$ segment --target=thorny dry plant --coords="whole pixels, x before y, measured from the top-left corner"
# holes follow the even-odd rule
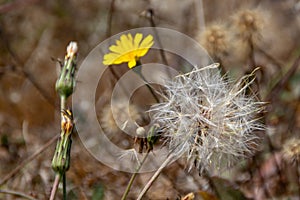
[[[213,77],[222,77],[226,73],[232,80],[250,73],[257,67],[256,78],[252,89],[262,102],[268,102],[264,119],[265,134],[258,133],[264,140],[257,153],[242,162],[230,167],[231,172],[212,177],[198,176],[198,170],[188,170],[196,160],[196,167],[218,167],[210,164],[220,162],[221,169],[224,165],[221,154],[210,155],[204,144],[223,153],[244,154],[237,149],[252,150],[251,141],[255,142],[255,135],[249,134],[239,137],[235,134],[234,140],[251,142],[243,147],[242,143],[225,143],[228,137],[221,137],[222,145],[216,148],[218,137],[214,134],[208,135],[207,128],[215,127],[217,118],[211,118],[213,111],[206,100],[201,100],[206,104],[198,111],[206,114],[200,118],[196,115],[190,116],[193,121],[188,121],[189,110],[184,110],[185,115],[180,116],[183,121],[181,130],[189,131],[187,123],[195,124],[191,130],[200,129],[191,133],[183,146],[178,145],[184,138],[174,134],[179,127],[173,123],[179,121],[179,115],[168,122],[173,133],[165,131],[166,140],[162,141],[180,155],[184,152],[186,157],[165,168],[157,181],[153,183],[145,198],[162,199],[200,198],[207,195],[212,199],[218,196],[225,198],[231,196],[256,199],[279,198],[296,198],[300,196],[298,151],[297,147],[300,129],[299,88],[299,19],[299,4],[295,1],[232,1],[230,5],[225,1],[199,1],[189,0],[176,4],[172,0],[158,1],[123,1],[109,0],[79,2],[71,1],[64,2],[54,1],[28,1],[1,2],[0,9],[1,16],[0,23],[0,67],[0,187],[0,199],[20,199],[20,197],[30,199],[48,199],[53,181],[53,173],[51,169],[51,162],[59,129],[58,120],[60,113],[54,87],[57,76],[52,58],[57,58],[64,54],[66,43],[72,40],[78,41],[80,46],[79,63],[96,44],[112,35],[132,28],[148,26],[166,27],[178,30],[197,39],[217,62],[221,63],[222,73],[213,73]],[[74,133],[71,160],[71,166],[68,174],[67,195],[68,199],[120,199],[130,178],[130,174],[115,171],[94,160],[86,151],[80,141],[78,136]],[[107,70],[106,86],[100,84],[97,93],[97,115],[102,119],[102,109],[107,103],[115,82],[128,70],[126,66],[113,66]],[[153,174],[137,175],[127,198],[135,199],[142,188]],[[113,127],[109,120],[114,134],[110,138],[117,138],[114,142],[120,146],[131,147],[135,139],[121,136],[122,131]],[[148,92],[136,95],[133,102],[134,110],[148,110],[150,106],[141,104],[152,95]],[[149,59],[162,60],[173,66],[180,66],[180,60],[163,51],[163,56],[150,54]],[[255,112],[257,108],[251,100],[248,109],[246,101],[242,101],[243,112]],[[184,86],[183,82],[193,89],[188,77],[177,78],[176,87]],[[223,100],[230,97],[224,93],[232,82],[226,82],[220,84],[225,91],[218,91]],[[249,123],[256,128],[257,122],[244,122],[242,116],[236,126]],[[200,159],[199,155],[215,158],[218,162]],[[225,107],[224,113],[228,112],[232,107]],[[136,114],[132,113],[138,119],[145,117]],[[63,198],[59,192],[56,199]],[[211,102],[217,105],[217,99]],[[223,111],[218,106],[216,111]],[[247,126],[240,126],[244,131]],[[190,95],[194,98],[192,89]],[[160,119],[163,124],[167,121]],[[160,104],[167,106],[167,102]]]

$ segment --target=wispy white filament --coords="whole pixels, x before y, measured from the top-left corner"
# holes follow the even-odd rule
[[[166,139],[166,143],[171,151],[178,156],[186,156],[190,170],[194,164],[201,172],[203,170],[218,169],[223,166],[228,166],[235,158],[244,157],[250,155],[257,146],[257,137],[254,131],[264,129],[258,121],[257,115],[263,110],[263,103],[256,101],[254,95],[246,95],[246,90],[254,79],[250,79],[251,75],[243,77],[236,83],[231,82],[222,77],[218,68],[218,64],[214,64],[200,69],[196,68],[189,73],[177,76],[170,82],[166,83],[164,94],[165,102],[151,106],[152,119],[154,123],[159,123],[163,130],[162,136]]]

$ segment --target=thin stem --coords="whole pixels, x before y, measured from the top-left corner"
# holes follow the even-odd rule
[[[160,167],[155,173],[145,186],[139,195],[137,199],[137,200],[141,200],[143,197],[147,192],[149,190],[153,183],[158,177],[164,168],[169,164],[172,159],[174,159],[174,155],[172,154],[171,153],[165,161],[164,161]]]
[[[111,0],[110,6],[107,19],[107,25],[106,36],[108,39],[111,35],[112,18],[113,17],[114,7],[115,0]]]
[[[63,96],[62,95],[60,99],[61,101],[61,106],[60,104],[61,110],[67,109],[66,108],[66,98]]]
[[[148,9],[148,12],[150,16],[149,15],[149,20],[151,25],[154,29],[152,30],[154,30],[154,34],[157,39],[157,42],[159,49],[163,64],[168,65],[168,64],[164,50],[159,36],[156,29],[154,28],[156,28],[156,24],[154,20],[154,10],[152,9]]]
[[[63,198],[64,200],[68,199],[66,197],[66,174],[65,172],[61,174],[63,183]],[[60,104],[61,110],[65,110],[66,108],[66,98],[65,96],[61,96],[61,106]],[[62,113],[61,115],[63,115]]]
[[[115,79],[116,83],[118,81],[120,77],[118,75],[113,68],[113,66],[111,66],[108,68],[109,70],[112,74]],[[123,86],[125,85],[121,84],[119,85],[126,95],[129,96],[129,92],[127,91],[126,87]],[[116,84],[115,82],[114,84]]]
[[[250,58],[250,65],[252,69],[255,69],[256,67],[256,65],[254,51],[254,46],[252,38],[252,35],[248,40],[248,44],[250,48],[250,54],[249,52],[250,56],[249,54]]]
[[[265,101],[270,101],[272,100],[274,104],[275,99],[278,98],[279,95],[278,95],[280,91],[284,88],[290,79],[294,74],[298,68],[300,64],[300,54],[296,59],[295,61],[288,71],[281,79],[272,89],[265,99],[267,100]]]
[[[226,71],[223,65],[222,59],[218,56],[216,56],[215,59],[216,59],[216,63],[219,63],[219,67],[221,71],[222,77],[223,75],[226,80],[227,79],[229,78],[226,76],[224,76],[227,72]]]
[[[133,182],[135,179],[137,175],[143,164],[148,156],[150,152],[150,149],[148,149],[143,159],[133,175],[132,175],[130,180],[124,193],[121,200],[125,200],[126,199],[129,192],[133,183]]]
[[[23,76],[31,82],[31,83],[45,99],[50,105],[54,107],[55,106],[55,102],[52,98],[38,83],[31,73],[25,69],[25,64],[23,67],[23,63],[18,55],[13,50],[5,33],[6,32],[1,31],[0,36],[0,38],[4,44],[6,49],[10,55],[12,57],[15,64],[16,69],[20,71]],[[14,7],[15,9],[15,5],[13,3]],[[19,1],[18,1],[19,3],[21,2]],[[1,11],[1,7],[0,9]]]
[[[60,181],[61,175],[60,173],[57,173],[55,177],[55,178],[51,192],[51,194],[49,200],[54,200],[54,199],[56,195],[57,189]]]
[[[300,161],[296,160],[296,169],[297,183],[296,183],[298,186],[298,194],[300,198],[300,181],[299,177],[300,179],[299,166],[299,162]]]
[[[152,95],[155,99],[157,103],[159,103],[159,99],[153,89],[149,83],[143,75],[141,71],[141,68],[142,64],[140,60],[138,60],[136,65],[137,66],[133,68],[133,71],[139,75],[143,80],[146,84],[147,87]]]
[[[13,195],[18,196],[31,200],[38,200],[28,195],[21,192],[10,190],[4,190],[0,189],[0,193],[3,193]]]
[[[157,43],[158,45],[161,58],[164,65],[169,66],[168,63],[164,49],[158,33],[156,29],[156,24],[154,18],[154,10],[152,9],[148,9],[147,11],[149,15],[148,16],[150,23],[153,28],[154,35],[157,41]],[[172,78],[170,70],[167,70],[167,74],[170,78],[171,76]]]
[[[52,168],[56,173],[54,184],[51,193],[50,200],[53,200],[55,197],[56,191],[59,184],[61,177],[63,180],[63,199],[66,200],[66,172],[69,168],[70,164],[70,160],[71,142],[72,144],[71,136],[73,129],[74,125],[72,112],[70,110],[66,110],[67,108],[67,98],[73,93],[75,85],[75,80],[76,62],[78,47],[76,42],[70,42],[67,48],[67,52],[65,57],[64,64],[61,69],[61,73],[59,77],[56,82],[55,88],[60,97],[61,120],[61,124],[60,137],[57,144],[52,161]]]
[[[63,200],[67,200],[66,184],[66,173],[64,173],[62,174],[63,184]]]
[[[255,54],[254,50],[254,46],[253,37],[251,36],[248,40],[249,45],[250,49],[250,61],[251,71],[254,71],[256,68]],[[260,91],[260,85],[258,80],[257,78],[255,79],[254,80],[256,88],[254,89],[252,85],[252,87],[254,90],[256,89],[256,91],[253,92],[256,92],[259,99],[261,99],[259,91]]]
[[[0,183],[0,186],[4,184],[11,178],[14,176],[30,162],[43,152],[51,145],[56,141],[59,136],[60,135],[57,135],[52,138],[37,151],[26,159],[14,169],[3,178]]]
[[[269,60],[273,63],[281,75],[282,75],[283,72],[282,71],[283,68],[281,63],[279,62],[269,54],[263,50],[263,49],[256,45],[254,46],[256,50],[262,54]]]
[[[209,184],[209,185],[214,192],[218,199],[222,199],[220,198],[222,197],[218,190],[216,185],[214,181],[209,174],[208,171],[205,170],[205,176],[204,176],[207,180]]]
[[[152,95],[155,99],[158,104],[159,102],[159,100],[157,96],[152,88],[147,81],[143,78],[146,83],[147,88],[148,88]]]
[[[31,83],[39,92],[51,106],[54,106],[55,104],[55,102],[49,94],[45,92],[45,89],[44,89],[40,86],[36,80],[26,69],[20,68],[22,73]]]
[[[196,0],[194,1],[196,8],[196,15],[198,23],[198,27],[201,32],[205,30],[205,19],[203,5],[203,1],[201,0]]]

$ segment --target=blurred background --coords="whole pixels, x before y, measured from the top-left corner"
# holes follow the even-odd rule
[[[228,199],[299,199],[300,195],[299,169],[300,153],[300,71],[298,67],[300,51],[300,2],[296,0],[264,0],[260,1],[232,0],[221,1],[213,0],[163,0],[117,0],[79,1],[71,0],[61,1],[17,0],[13,1],[4,0],[0,2],[0,175],[0,189],[19,191],[38,199],[45,199],[49,197],[54,177],[51,164],[56,141],[52,140],[60,131],[59,99],[55,92],[55,82],[59,73],[59,66],[57,59],[63,60],[67,44],[71,41],[77,41],[79,46],[78,66],[94,47],[112,35],[132,28],[154,26],[173,29],[192,37],[204,47],[215,61],[220,62],[224,71],[234,78],[238,78],[260,66],[254,88],[260,100],[268,102],[264,119],[267,129],[261,135],[264,141],[255,155],[234,168],[234,172],[224,173],[222,177],[212,177],[214,188],[208,179],[199,176],[196,170],[188,173],[183,162],[179,161],[167,167],[148,192],[145,199],[180,199],[190,192],[194,193],[196,199]],[[94,159],[85,149],[78,136],[74,132],[71,156],[71,167],[67,174],[68,188],[68,199],[120,199],[132,174],[113,170]],[[102,96],[101,100],[96,102],[99,120],[109,133],[122,134],[111,118],[111,112],[105,108],[110,96],[110,91],[103,94],[100,86],[97,96]],[[137,100],[133,100],[131,116],[135,121],[148,119],[144,112],[149,107],[151,102],[142,103]],[[135,199],[152,173],[139,174],[127,199]],[[38,154],[33,160],[9,177],[11,171],[44,146],[45,151]],[[126,142],[118,140],[123,137],[111,137],[114,142],[125,148],[130,148],[133,144],[133,138],[126,136]],[[119,77],[128,70],[126,66],[113,66]],[[107,76],[110,82],[107,87],[113,89],[115,76],[108,71]],[[12,195],[0,193],[0,199],[23,199]],[[62,199],[60,191],[56,199]],[[45,146],[50,140],[55,141]],[[122,112],[122,105],[118,109]]]

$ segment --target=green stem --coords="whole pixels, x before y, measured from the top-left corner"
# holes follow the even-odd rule
[[[60,137],[59,137],[52,161],[52,168],[56,173],[55,181],[51,193],[50,200],[54,199],[59,182],[62,177],[63,181],[63,199],[66,200],[66,172],[69,168],[70,164],[70,154],[72,141],[71,136],[74,126],[72,112],[67,109],[67,98],[73,93],[75,85],[75,80],[76,62],[78,47],[76,42],[70,42],[67,49],[64,62],[62,66],[60,75],[56,82],[55,88],[60,98],[61,124]]]
[[[151,150],[149,149],[148,149],[141,163],[140,164],[137,168],[134,174],[132,175],[130,180],[124,193],[121,200],[125,200],[126,199],[132,185],[134,180],[135,180],[136,177],[143,164],[148,156]]]
[[[65,110],[66,108],[66,97],[65,96],[61,96],[61,99],[60,97],[61,102],[60,106],[61,110]]]
[[[133,69],[133,71],[139,75],[146,84],[147,87],[150,92],[155,99],[157,103],[159,103],[159,99],[154,91],[152,87],[143,75],[141,71],[141,68],[142,64],[140,60],[137,60],[137,64],[136,65]]]
[[[66,173],[64,173],[62,174],[63,182],[63,200],[67,200],[66,185]]]

